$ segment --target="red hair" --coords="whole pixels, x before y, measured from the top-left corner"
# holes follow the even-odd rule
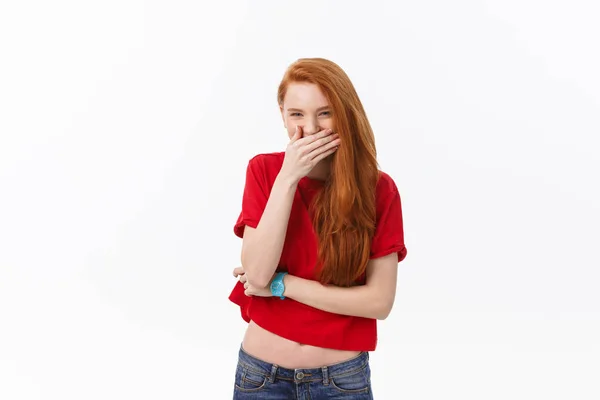
[[[310,208],[314,227],[318,240],[318,255],[317,276],[321,283],[342,286],[351,286],[365,273],[370,254],[370,245],[375,231],[376,211],[375,191],[379,174],[374,136],[362,104],[353,85],[345,72],[334,62],[321,58],[304,58],[296,61],[288,67],[278,88],[277,101],[282,106],[289,83],[314,83],[320,88],[332,108],[335,131],[340,137],[341,143],[337,151],[332,155],[331,172],[322,191],[317,194]]]

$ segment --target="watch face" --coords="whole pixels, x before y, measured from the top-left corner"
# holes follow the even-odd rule
[[[283,290],[283,286],[281,282],[274,282],[273,288],[272,288],[274,293],[278,295],[280,295]]]
[[[283,281],[283,276],[284,278],[285,273],[279,273],[271,283],[270,287],[272,295],[281,297],[283,300],[283,294],[285,290],[285,285]]]

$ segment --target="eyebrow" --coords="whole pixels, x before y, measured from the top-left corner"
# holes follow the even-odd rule
[[[303,110],[296,108],[288,108],[288,112],[289,111],[303,112]],[[324,106],[319,108],[318,107],[317,111],[321,111],[322,110],[332,108],[329,106]]]

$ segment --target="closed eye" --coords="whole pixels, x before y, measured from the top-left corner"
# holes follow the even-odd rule
[[[301,113],[297,112],[294,112],[289,115],[294,117],[297,116],[301,116]],[[320,113],[320,115],[331,115],[331,112],[327,111],[323,111],[325,112]]]

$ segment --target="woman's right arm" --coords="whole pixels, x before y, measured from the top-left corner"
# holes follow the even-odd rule
[[[282,167],[275,180],[260,220],[255,228],[247,226],[244,229],[241,260],[248,282],[258,288],[265,288],[270,282],[279,263],[285,240],[292,205],[299,180],[308,174],[317,163],[337,150],[340,141],[338,136],[329,129],[321,131],[315,134],[302,138],[302,127],[297,126],[296,132],[287,147]]]
[[[298,181],[283,174],[279,173],[274,183],[262,216],[256,228],[248,226],[244,227],[241,261],[245,271],[247,279],[253,286],[262,288],[267,286],[272,278],[279,263],[284,243],[292,205]]]

